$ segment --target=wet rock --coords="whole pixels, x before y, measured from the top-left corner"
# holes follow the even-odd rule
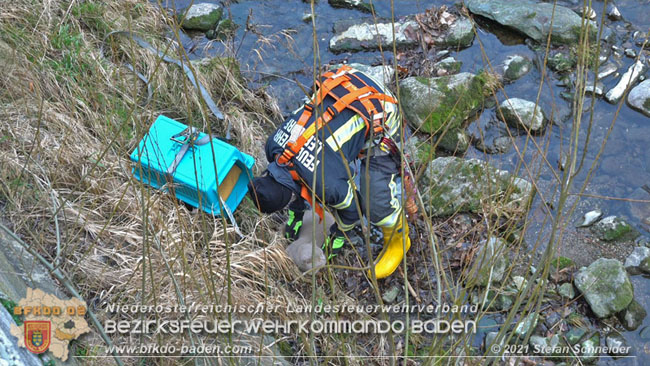
[[[636,247],[632,253],[626,258],[624,266],[630,274],[636,274],[645,273],[650,274],[650,248],[646,247]]]
[[[304,272],[309,270],[326,264],[326,258],[321,248],[325,238],[325,233],[319,229],[320,225],[313,225],[311,210],[304,213],[303,224],[298,238],[286,248],[286,252],[300,270]],[[325,213],[325,223],[326,227],[330,227],[335,222],[333,217],[329,213]],[[312,267],[312,250],[315,251],[314,265]],[[313,230],[315,230],[315,236],[316,242],[312,242],[313,236]]]
[[[415,135],[412,135],[406,140],[404,150],[414,164],[419,167],[427,164],[431,161],[436,158],[435,150],[431,141],[424,140]]]
[[[437,70],[439,76],[442,76],[450,74],[454,74],[459,73],[463,62],[458,61],[452,57],[448,57],[434,64],[434,66]]]
[[[563,321],[561,315],[557,312],[553,311],[545,317],[544,322],[545,326],[549,329],[553,329],[555,328],[557,330],[561,329],[562,324],[561,324]]]
[[[455,129],[477,109],[481,106],[484,99],[484,89],[488,78],[483,74],[475,75],[467,72],[454,75],[430,78],[420,77],[409,77],[400,82],[401,103],[407,120],[416,128],[428,133],[442,132],[444,123],[449,123],[449,129]]]
[[[239,26],[230,19],[221,19],[215,28],[206,32],[206,37],[209,39],[226,39],[234,35],[238,27]]]
[[[359,22],[354,20],[350,21],[340,21],[335,24],[335,34],[330,40],[329,45],[331,52],[356,52],[365,50],[372,51],[379,49],[379,47],[392,47],[393,41],[393,25],[389,20],[383,19],[377,19],[376,24],[374,19],[370,18]],[[394,25],[395,31],[394,35],[397,48],[407,48],[417,45],[417,40],[409,35],[408,29],[414,30],[418,29],[418,24],[413,20],[398,21]]]
[[[591,229],[595,236],[601,240],[609,242],[616,242],[629,240],[633,240],[640,235],[638,231],[621,218],[614,216],[608,216],[591,227]]]
[[[475,35],[471,21],[465,17],[459,17],[454,24],[450,26],[446,33],[442,34],[436,39],[434,39],[434,44],[438,47],[448,47],[457,49],[469,47],[472,43]]]
[[[312,21],[314,17],[312,13],[310,12],[308,12],[303,14],[302,19],[303,22],[308,23]]]
[[[581,341],[584,336],[586,335],[587,331],[586,329],[579,327],[575,327],[565,334],[567,341],[570,345],[574,345]]]
[[[628,102],[631,107],[649,117],[650,117],[650,79],[649,79],[642,82],[631,90],[628,95]]]
[[[545,121],[545,117],[539,105],[536,106],[534,102],[518,98],[510,98],[501,103],[497,112],[497,116],[503,119],[509,126],[517,128],[523,128],[532,132],[537,132],[543,129]]]
[[[575,67],[576,63],[576,59],[569,54],[568,51],[556,51],[549,56],[547,61],[547,65],[553,70],[560,73],[566,72],[571,70]]]
[[[545,337],[534,335],[530,337],[529,344],[531,348],[531,352],[538,355],[545,356],[557,356],[559,355],[557,351],[561,349],[560,338],[558,334],[553,335],[548,337]]]
[[[474,281],[481,286],[486,286],[490,283],[498,282],[503,279],[507,268],[508,260],[508,247],[506,242],[499,238],[490,238],[489,240],[481,242],[480,248],[475,256],[469,276],[470,281]]]
[[[394,76],[394,68],[389,65],[385,65],[371,66],[363,64],[357,63],[350,63],[349,66],[362,72],[366,74],[375,80],[383,84],[388,86],[392,84]]]
[[[640,76],[645,72],[647,68],[645,65],[644,60],[641,59],[636,61],[634,65],[631,66],[621,78],[615,87],[608,91],[605,97],[606,100],[611,103],[615,103],[619,101],[628,86],[633,86],[638,81]]]
[[[526,316],[522,319],[520,319],[518,325],[515,327],[514,332],[515,335],[522,339],[525,337],[528,332],[537,326],[538,318],[538,314],[533,313]]]
[[[575,226],[577,227],[588,227],[592,225],[596,222],[603,216],[603,212],[601,210],[597,209],[597,210],[590,211],[585,214],[580,225]]]
[[[621,323],[627,330],[631,331],[635,330],[642,325],[643,321],[647,315],[646,311],[636,300],[632,300],[626,309],[618,313],[617,312],[617,317]]]
[[[587,6],[582,8],[581,12],[579,12],[580,15],[584,15],[587,19],[594,20],[597,16],[596,11],[592,8]]]
[[[362,20],[342,21],[335,23],[334,28],[335,35],[330,40],[329,45],[331,52],[345,52],[372,51],[393,46],[393,25],[390,20],[368,18]],[[462,48],[470,46],[473,40],[474,36],[471,20],[461,15],[443,31],[436,35],[430,35],[430,40],[438,47],[447,47]],[[420,30],[416,21],[412,17],[395,22],[395,42],[397,47],[401,49],[418,46],[417,34]]]
[[[597,349],[600,345],[600,336],[598,332],[590,338],[586,340],[581,343],[581,348],[583,351],[579,358],[583,363],[592,363],[598,360],[599,356],[601,352]]]
[[[628,48],[624,51],[625,56],[629,57],[630,58],[635,58],[637,55],[636,51],[634,49]]]
[[[615,4],[611,3],[607,5],[607,16],[610,20],[617,21],[622,19],[622,16],[619,10]]]
[[[526,0],[521,1],[497,0],[466,0],[465,4],[471,12],[485,17],[510,28],[514,29],[540,43],[545,43],[551,32],[551,42],[557,44],[573,44],[578,42],[580,33],[575,30],[580,28],[582,24],[582,18],[570,9],[559,5],[555,6],[551,3],[538,3]],[[595,39],[596,33],[596,24],[592,21],[588,21],[589,25]],[[553,19],[552,27],[549,27],[549,19]]]
[[[500,120],[494,119],[485,120],[482,118],[469,126],[468,131],[472,142],[477,149],[490,154],[504,153],[510,150],[512,146],[512,139],[508,134],[507,125]]]
[[[618,69],[618,68],[614,63],[610,62],[608,62],[599,69],[598,78],[600,80],[606,77],[615,73]]]
[[[359,11],[370,13],[372,12],[372,6],[370,2],[366,2],[361,0],[328,0],[328,2],[332,7],[337,8],[343,8],[361,10]]]
[[[563,283],[558,289],[558,294],[564,298],[571,300],[575,297],[575,293],[573,285],[570,283]]]
[[[612,332],[606,336],[606,345],[609,350],[609,354],[615,357],[618,356],[625,356],[629,354],[630,349],[625,338],[621,334],[616,332]]]
[[[448,152],[461,155],[465,153],[469,147],[470,138],[467,133],[464,129],[458,128],[460,129],[456,129],[444,132],[436,140],[438,147]]]
[[[400,288],[397,286],[393,286],[381,296],[384,302],[389,304],[394,302],[397,298],[400,292]]]
[[[576,287],[582,294],[593,312],[600,318],[604,318],[626,309],[632,301],[634,296],[632,285],[622,263],[614,259],[608,259],[602,258],[592,263],[589,267],[582,267],[575,276],[574,283]]]
[[[588,95],[592,94],[598,97],[601,97],[604,93],[604,85],[603,83],[599,81],[595,84],[593,80],[591,80],[586,83],[585,87],[585,91]]]
[[[488,332],[485,337],[484,342],[484,346],[486,351],[488,351],[492,348],[489,347],[494,344],[498,334],[498,332]],[[499,345],[503,345],[503,338],[499,343]]]
[[[180,21],[182,19],[181,28],[188,30],[208,31],[214,29],[222,18],[223,10],[221,6],[210,3],[196,3],[187,8],[180,11],[178,16]]]
[[[425,204],[428,204],[427,211],[433,216],[448,216],[457,212],[480,212],[484,201],[494,200],[490,197],[503,197],[498,204],[502,210],[508,211],[511,215],[523,214],[531,199],[533,191],[532,184],[524,179],[512,176],[509,172],[497,169],[486,162],[478,159],[464,159],[456,157],[440,157],[429,163],[422,178],[420,186]]]
[[[508,56],[504,62],[504,74],[503,72],[504,81],[511,82],[517,80],[529,72],[532,68],[532,63],[527,57],[519,55],[512,55]]]

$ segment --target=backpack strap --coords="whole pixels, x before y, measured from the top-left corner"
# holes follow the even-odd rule
[[[385,114],[382,109],[380,113],[372,100],[396,104],[398,102],[391,96],[380,92],[375,88],[371,86],[362,78],[349,71],[353,69],[346,65],[344,65],[335,72],[327,72],[323,74],[324,80],[315,82],[318,89],[310,103],[306,103],[300,116],[291,131],[289,140],[281,154],[276,155],[276,161],[278,165],[288,167],[294,180],[301,184],[301,197],[311,204],[322,220],[323,216],[323,208],[320,203],[312,201],[310,188],[306,186],[293,167],[292,160],[312,136],[344,110],[349,109],[357,113],[364,121],[366,125],[365,137],[370,131],[371,127],[375,133],[381,133],[384,129]],[[334,104],[324,109],[322,114],[309,127],[305,128],[307,123],[313,115],[314,108],[319,107],[327,95],[335,100]],[[346,92],[341,95],[333,91],[341,86]],[[353,82],[354,78],[361,87],[356,86]],[[360,106],[352,104],[359,101]]]

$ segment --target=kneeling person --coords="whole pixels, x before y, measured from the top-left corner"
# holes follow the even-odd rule
[[[355,199],[359,199],[361,211],[366,209],[363,199],[370,198],[369,218],[372,223],[381,227],[384,235],[384,247],[374,264],[377,278],[388,277],[398,267],[410,245],[408,225],[402,218],[400,174],[400,164],[395,142],[398,138],[402,120],[395,99],[386,87],[357,70],[344,66],[336,71],[323,74],[317,84],[317,91],[310,101],[293,113],[267,140],[265,151],[269,164],[263,176],[255,178],[249,186],[249,193],[261,212],[270,213],[280,210],[289,204],[289,218],[285,230],[285,236],[294,240],[299,234],[307,202],[311,205],[322,219],[322,203],[331,208],[337,219],[337,224],[333,224],[325,244],[330,258],[345,245],[345,234],[361,221]],[[352,166],[356,159],[360,160],[360,193],[355,190]],[[312,188],[317,201],[312,202]],[[297,197],[290,203],[293,193]]]

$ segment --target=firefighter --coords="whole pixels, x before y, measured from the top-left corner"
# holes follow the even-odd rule
[[[276,212],[289,205],[285,234],[288,239],[296,239],[301,228],[303,216],[308,204],[322,217],[322,204],[326,205],[336,217],[336,223],[330,227],[324,248],[330,259],[345,245],[347,232],[360,222],[357,200],[362,214],[367,209],[365,198],[369,197],[369,221],[382,228],[384,239],[383,250],[374,262],[376,278],[389,277],[402,261],[404,254],[410,247],[409,228],[402,212],[401,195],[400,159],[397,150],[402,119],[395,99],[386,87],[364,73],[343,65],[339,70],[324,73],[315,85],[315,94],[300,108],[293,113],[267,140],[265,150],[269,164],[263,175],[252,180],[249,186],[249,195],[262,213]],[[355,166],[359,167],[360,185],[355,185]],[[312,192],[317,198],[312,202]],[[357,159],[361,164],[354,164]]]

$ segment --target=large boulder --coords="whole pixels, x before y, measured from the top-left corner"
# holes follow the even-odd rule
[[[223,9],[218,5],[210,3],[196,3],[187,8],[182,10],[179,14],[179,20],[182,19],[181,28],[188,30],[208,31],[215,28],[223,15]]]
[[[637,110],[650,118],[650,79],[647,79],[631,90],[628,95],[628,103],[633,109]]]
[[[574,283],[576,287],[583,295],[593,312],[600,318],[605,318],[615,314],[627,308],[634,299],[633,287],[622,263],[617,260],[601,258],[587,267],[583,267],[575,276]]]
[[[571,9],[551,3],[538,3],[527,0],[516,1],[504,0],[465,0],[464,3],[471,12],[495,21],[500,24],[513,29],[541,43],[545,43],[550,33],[552,43],[561,44],[573,44],[578,42],[583,19]],[[590,35],[595,37],[597,27],[593,21],[588,21],[590,28]]]
[[[415,128],[423,132],[432,133],[440,132],[449,125],[449,130],[453,130],[483,105],[486,84],[489,78],[486,74],[475,75],[465,72],[458,74],[431,78],[421,77],[410,77],[400,81],[400,99],[407,121]]]
[[[502,102],[496,115],[509,125],[516,128],[522,128],[534,132],[538,132],[543,129],[546,119],[539,105],[536,106],[535,102],[533,102],[518,98],[511,98]]]
[[[359,20],[345,20],[335,23],[334,28],[335,35],[330,40],[329,47],[332,52],[344,52],[373,51],[382,48],[392,47],[394,38],[397,48],[405,48],[412,47],[417,45],[417,40],[413,35],[419,27],[415,20],[409,19],[395,22],[393,31],[393,25],[390,20],[384,19],[379,19],[375,22],[374,18],[368,18],[359,22]]]
[[[378,18],[380,19],[368,18],[360,20],[345,20],[334,23],[334,35],[330,40],[329,45],[331,52],[347,52],[372,51],[380,49],[392,49],[394,39],[396,47],[402,49],[418,46],[418,33],[420,29],[416,20],[410,17],[395,22],[393,34],[393,23],[388,19]],[[470,46],[474,37],[474,33],[471,20],[461,15],[450,25],[446,29],[430,39],[437,47],[452,48],[462,48]]]
[[[497,169],[486,162],[478,159],[464,159],[456,157],[441,157],[430,162],[427,167],[419,185],[428,212],[433,216],[446,216],[459,212],[481,212],[484,205],[496,205],[490,201],[502,200],[497,203],[499,208],[513,214],[524,214],[533,195],[533,187],[531,183],[523,179],[512,176],[509,172]]]

